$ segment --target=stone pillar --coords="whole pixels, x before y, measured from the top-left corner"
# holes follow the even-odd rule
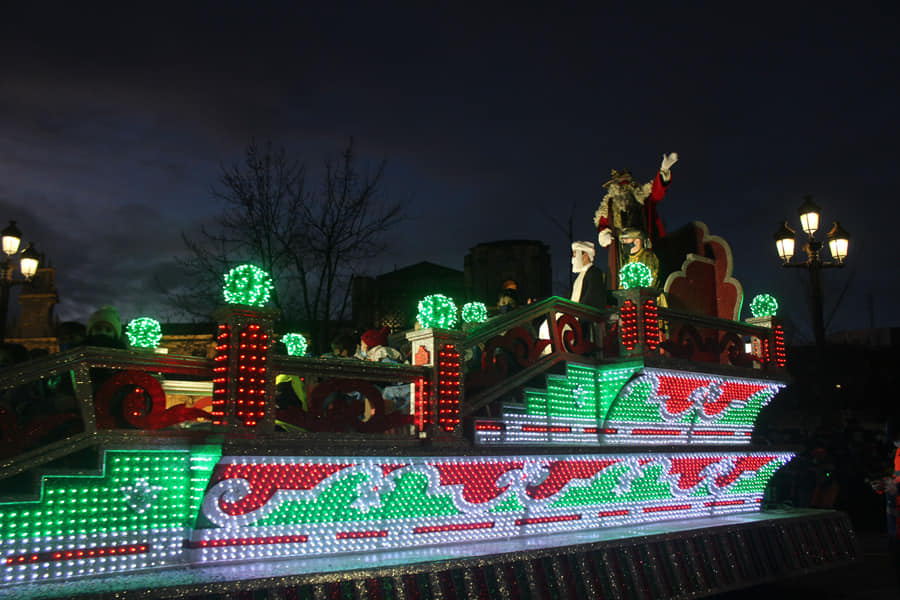
[[[231,432],[270,432],[274,430],[275,407],[275,374],[269,372],[268,365],[272,350],[274,320],[278,315],[278,310],[239,305],[229,305],[218,308],[213,314],[218,323],[214,372],[213,409],[214,425]]]
[[[460,418],[460,403],[464,396],[462,369],[463,354],[461,343],[465,338],[465,333],[454,330],[430,328],[408,332],[406,336],[411,345],[412,364],[419,366],[432,366],[430,377],[421,390],[417,390],[415,408],[415,423],[420,432],[430,432],[437,436],[450,434],[457,438],[461,435]]]

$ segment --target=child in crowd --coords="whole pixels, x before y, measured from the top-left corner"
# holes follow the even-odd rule
[[[90,316],[87,326],[87,336],[85,340],[85,345],[115,348],[120,348],[124,349],[125,345],[121,337],[122,331],[122,327],[121,320],[117,311],[113,306],[103,306]]]
[[[331,359],[353,359],[357,344],[352,335],[343,334],[336,337],[331,343],[331,352],[325,354],[320,358]]]
[[[388,346],[387,335],[390,331],[387,327],[380,330],[369,330],[362,334],[360,342],[359,357],[367,361],[399,363],[403,363],[403,355],[397,350]]]
[[[376,362],[403,363],[404,359],[401,352],[389,346],[387,341],[388,327],[380,330],[368,330],[361,336],[359,356],[365,360]],[[411,393],[409,384],[387,385],[382,390],[382,395],[385,401],[385,413],[389,414],[398,410],[406,412],[409,408]],[[366,415],[371,414],[371,407],[366,399]]]

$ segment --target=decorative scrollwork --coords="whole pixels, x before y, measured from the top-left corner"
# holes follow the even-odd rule
[[[753,365],[753,357],[745,352],[745,347],[743,341],[740,336],[733,332],[726,332],[722,337],[720,341],[720,352],[727,352],[728,359],[731,365],[748,367]]]
[[[487,341],[481,355],[481,371],[469,374],[466,383],[467,388],[478,388],[491,386],[505,379],[509,373],[509,362],[511,358],[517,366],[523,368],[531,365],[539,359],[543,350],[550,344],[549,340],[536,340],[530,331],[521,326],[517,326],[510,329],[502,335],[496,336]]]
[[[734,332],[724,332],[720,338],[718,330],[708,330],[706,337],[693,325],[685,323],[680,325],[674,334],[660,344],[661,348],[676,358],[696,360],[710,362],[718,362],[721,355],[725,353],[730,364],[737,366],[752,366],[753,358],[744,351],[744,345],[740,336]]]
[[[660,344],[660,347],[674,357],[688,359],[693,357],[695,353],[701,350],[705,347],[705,341],[698,330],[690,324],[682,324],[669,338]]]
[[[357,379],[330,379],[319,383],[313,387],[308,399],[308,410],[304,411],[298,407],[281,408],[276,411],[278,420],[312,432],[343,432],[352,431],[364,433],[383,432],[404,425],[413,424],[413,416],[397,412],[386,414],[384,399],[381,390],[371,382]],[[367,411],[370,418],[365,419]]]
[[[584,334],[581,321],[572,315],[568,314],[561,314],[556,320],[556,325],[561,342],[561,351],[581,355],[596,349],[596,345],[586,338]]]
[[[210,419],[210,414],[200,409],[179,405],[166,409],[166,396],[159,381],[145,372],[128,370],[118,373],[103,383],[95,395],[95,409],[98,428],[125,428],[130,427],[153,430],[164,428],[181,422]]]

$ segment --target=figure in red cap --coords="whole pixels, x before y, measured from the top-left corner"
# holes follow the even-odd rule
[[[360,351],[361,357],[368,361],[379,362],[389,362],[396,363],[403,362],[403,355],[397,350],[388,346],[387,336],[390,330],[386,327],[379,330],[371,329],[362,334],[360,342]]]

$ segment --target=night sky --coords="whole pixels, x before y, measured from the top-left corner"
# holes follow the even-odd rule
[[[56,268],[60,318],[84,320],[101,303],[117,305],[124,319],[145,315],[169,318],[155,280],[178,284],[171,276],[174,256],[185,251],[179,235],[211,222],[221,209],[208,193],[222,166],[238,161],[251,138],[283,146],[314,173],[326,155],[335,154],[352,135],[364,163],[387,159],[386,198],[406,201],[406,221],[390,235],[391,250],[368,275],[426,260],[461,270],[467,249],[481,242],[519,238],[544,240],[552,248],[556,293],[567,295],[569,257],[566,236],[546,218],[552,213],[562,223],[575,208],[577,238],[597,240],[591,219],[611,168],[630,167],[641,183],[654,175],[663,152],[679,152],[672,185],[659,210],[669,230],[698,219],[731,243],[747,306],[755,294],[768,291],[780,299],[800,341],[811,338],[804,271],[781,269],[771,236],[785,218],[799,231],[796,209],[808,193],[822,207],[823,228],[837,218],[852,236],[848,267],[825,272],[828,330],[900,325],[896,249],[900,160],[898,2],[852,3],[837,12],[825,4],[717,4],[691,9],[676,3],[581,10],[549,5],[537,9],[508,3],[504,10],[471,9],[448,3],[442,7],[318,6],[186,2],[179,5],[141,4],[142,10],[85,4],[5,6],[0,21],[0,220],[13,219]]]

